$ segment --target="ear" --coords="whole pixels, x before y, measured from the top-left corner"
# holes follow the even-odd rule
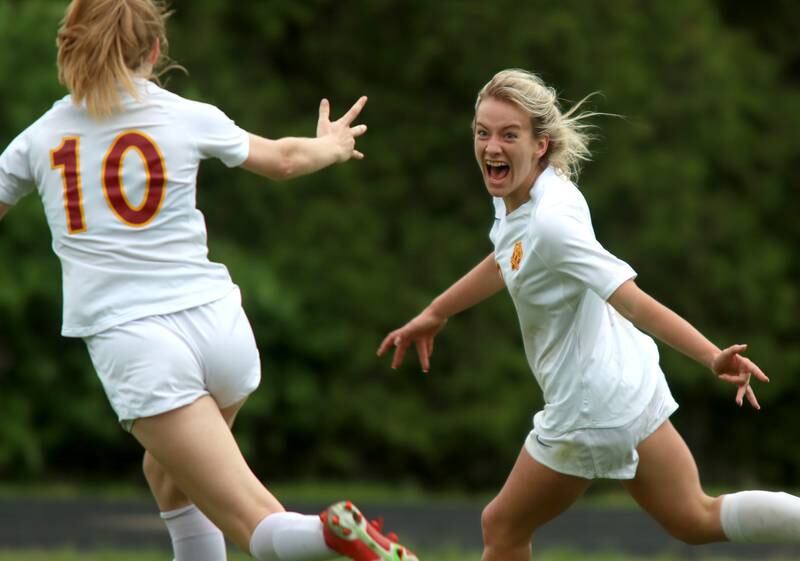
[[[160,40],[157,38],[150,53],[148,57],[148,63],[154,66],[159,59],[160,55]]]
[[[546,154],[549,147],[550,138],[549,135],[542,135],[536,139],[535,155],[537,159],[540,159]]]

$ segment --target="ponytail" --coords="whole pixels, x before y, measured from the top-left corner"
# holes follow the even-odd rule
[[[73,0],[68,7],[57,36],[59,81],[69,90],[76,105],[85,102],[89,114],[98,118],[107,117],[119,108],[121,88],[138,98],[138,92],[134,83],[134,77],[144,72],[143,78],[152,78],[155,70],[168,61],[166,54],[168,44],[166,34],[166,20],[170,14],[162,2],[155,0]],[[160,51],[160,55],[151,68],[149,59],[157,47]]]

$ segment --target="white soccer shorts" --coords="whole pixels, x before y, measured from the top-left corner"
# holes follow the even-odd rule
[[[207,304],[170,314],[151,316],[128,322],[85,338],[92,361],[111,405],[125,430],[130,431],[136,419],[161,414],[192,403],[202,396],[211,395],[222,409],[242,400],[258,387],[260,380],[260,360],[252,329],[242,307],[239,289],[235,288],[225,297]]]
[[[671,394],[663,373],[659,372],[657,386],[650,401],[641,414],[632,421],[620,427],[608,428],[589,428],[576,430],[557,435],[546,435],[538,433],[535,425],[526,439],[524,446],[527,452],[538,462],[557,472],[588,479],[634,479],[638,465],[639,458],[636,448],[642,441],[658,429],[677,410],[678,405]]]

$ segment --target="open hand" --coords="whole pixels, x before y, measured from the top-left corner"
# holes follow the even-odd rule
[[[337,121],[330,122],[330,102],[326,99],[322,99],[320,104],[317,131],[317,138],[327,137],[334,143],[337,149],[337,161],[342,162],[352,159],[364,159],[364,154],[355,149],[355,138],[364,134],[368,127],[364,125],[350,126],[360,113],[367,101],[367,97],[363,96]]]
[[[401,365],[407,349],[414,342],[423,372],[427,373],[430,368],[430,358],[433,351],[435,335],[445,326],[448,319],[437,315],[427,308],[402,327],[390,332],[384,339],[377,351],[377,356],[383,356],[393,345],[395,349],[391,365],[394,370]]]
[[[754,362],[740,354],[747,349],[747,345],[740,344],[728,347],[715,356],[712,361],[711,368],[715,375],[721,380],[738,386],[736,397],[736,403],[742,407],[744,397],[746,396],[751,406],[758,410],[760,406],[750,385],[750,381],[753,376],[760,381],[767,383],[769,379]]]

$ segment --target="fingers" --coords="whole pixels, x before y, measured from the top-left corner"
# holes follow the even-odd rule
[[[757,365],[750,360],[744,357],[740,357],[744,364],[745,369],[748,374],[751,374],[756,377],[759,381],[767,383],[769,382],[769,378],[765,375]]]
[[[746,393],[746,391],[749,387],[748,383],[743,385],[739,386],[737,390],[735,400],[738,406],[742,406],[743,402],[743,398]]]
[[[746,350],[747,345],[741,344],[736,344],[738,345],[733,345],[726,348],[721,351],[715,361],[717,364],[724,365],[730,364],[732,360],[735,360],[734,356]]]
[[[718,379],[731,384],[738,385],[742,385],[746,382],[747,378],[747,373],[740,373],[738,374],[724,374],[718,375]]]
[[[412,339],[403,334],[402,328],[389,333],[380,344],[376,352],[377,356],[383,356],[393,346],[395,350],[392,358],[391,369],[397,369],[401,366],[408,348],[413,341],[415,346],[422,370],[426,373],[430,370],[430,357],[433,347],[433,338],[417,336]]]
[[[739,354],[743,352],[747,349],[747,344],[736,344],[728,347],[721,351],[721,356],[728,358],[735,354]]]
[[[745,396],[753,408],[757,410],[761,409],[760,405],[750,384],[751,374],[742,372],[736,377],[741,378],[742,373],[744,376],[738,384],[735,400],[738,406],[742,407]]]
[[[729,371],[737,372],[738,375],[751,375],[756,377],[761,382],[768,383],[769,379],[755,363],[746,357],[740,354],[747,350],[748,344],[737,344],[729,347],[721,351],[716,363],[715,367],[717,371]],[[726,374],[720,374],[720,378],[729,381],[723,377]]]
[[[391,366],[392,369],[396,369],[400,367],[402,363],[407,349],[410,343],[398,337],[394,340],[395,350]]]
[[[350,125],[356,118],[359,115],[367,101],[367,97],[362,95],[357,101],[343,116],[339,121],[346,125]]]
[[[354,138],[358,137],[364,134],[367,130],[367,126],[362,124],[349,129],[351,134]],[[364,154],[358,150],[354,149],[353,148],[351,156],[353,159],[360,160],[364,159]]]
[[[749,402],[754,409],[759,410],[761,409],[760,405],[757,400],[755,396],[754,392],[751,386],[747,384],[745,393]]]
[[[747,383],[742,385],[737,389],[736,398],[736,402],[740,407],[743,405],[744,397],[746,397],[748,401],[753,408],[757,410],[761,409],[760,405],[751,386]]]
[[[330,104],[328,99],[323,98],[320,103],[319,112],[319,122],[329,121],[330,111]]]
[[[394,330],[387,335],[382,342],[379,347],[377,351],[377,356],[383,356],[388,349],[394,345],[394,342],[398,336],[398,330]]]
[[[421,368],[424,373],[428,372],[430,367],[428,347],[426,339],[418,339],[415,343],[419,361],[420,361]]]

